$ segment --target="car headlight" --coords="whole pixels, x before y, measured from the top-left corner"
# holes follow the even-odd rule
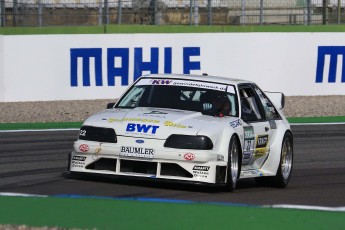
[[[164,147],[176,148],[183,149],[190,149],[205,150],[209,150],[213,149],[213,144],[210,138],[206,136],[197,136],[183,135],[179,135],[173,134],[168,137],[164,144]]]
[[[114,129],[110,128],[97,127],[89,126],[82,126],[80,129],[79,135],[79,139],[81,140],[85,140],[101,142],[113,143],[117,143],[117,137]]]

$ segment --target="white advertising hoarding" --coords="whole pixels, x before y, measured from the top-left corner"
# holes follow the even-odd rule
[[[296,95],[345,95],[345,67],[343,72],[343,56],[345,52],[345,33],[200,33],[196,34],[118,34],[96,35],[43,35],[3,36],[0,40],[0,67],[0,102],[23,101],[78,100],[87,99],[103,99],[118,98],[128,86],[140,75],[152,73],[183,73],[215,75],[245,79],[255,81],[264,91],[279,91],[289,96]]]

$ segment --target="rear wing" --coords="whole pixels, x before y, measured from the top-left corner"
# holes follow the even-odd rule
[[[277,109],[282,110],[284,108],[285,104],[285,95],[283,93],[279,92],[265,92],[266,95],[274,105]]]

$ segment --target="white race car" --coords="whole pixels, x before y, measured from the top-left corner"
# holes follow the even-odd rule
[[[286,187],[289,181],[292,169],[293,157],[293,136],[288,122],[284,116],[282,110],[284,106],[284,97],[282,93],[263,92],[255,83],[243,80],[212,76],[178,75],[156,74],[141,77],[132,84],[116,103],[110,103],[107,109],[97,113],[85,120],[80,130],[78,139],[74,144],[74,151],[70,154],[69,165],[69,172],[105,174],[171,180],[182,182],[204,183],[211,185],[224,185],[230,191],[235,190],[238,179],[255,177],[258,183],[268,183],[277,187]]]

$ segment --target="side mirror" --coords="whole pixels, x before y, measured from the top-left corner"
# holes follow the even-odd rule
[[[115,103],[114,102],[112,103],[108,103],[107,105],[107,109],[112,109],[114,107]]]
[[[283,93],[279,92],[265,92],[265,93],[267,96],[271,101],[277,109],[282,110],[285,106],[285,95]]]

